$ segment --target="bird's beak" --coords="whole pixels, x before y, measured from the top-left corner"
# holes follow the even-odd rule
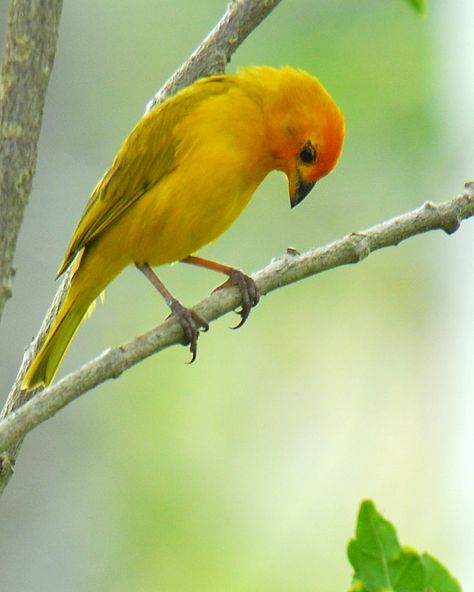
[[[293,208],[303,201],[303,199],[307,196],[314,186],[316,182],[308,182],[303,180],[297,172],[295,175],[289,178],[289,184],[290,198],[291,208]]]

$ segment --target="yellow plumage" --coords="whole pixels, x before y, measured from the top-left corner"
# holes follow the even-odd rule
[[[318,178],[326,174],[335,166],[342,147],[344,127],[340,111],[319,82],[307,73],[288,68],[255,67],[243,70],[233,77],[229,75],[206,78],[188,87],[147,114],[137,125],[120,148],[111,166],[94,190],[77,227],[59,270],[59,276],[75,261],[70,288],[56,322],[22,382],[25,389],[52,382],[66,349],[87,309],[110,281],[128,264],[155,266],[184,259],[221,235],[239,215],[264,177],[274,168],[285,172],[289,178],[290,194],[294,197],[302,186],[306,187],[303,197]],[[316,159],[311,163],[302,151],[310,142]]]

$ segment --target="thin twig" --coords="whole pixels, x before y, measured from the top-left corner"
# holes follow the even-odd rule
[[[4,55],[0,75],[0,283],[0,320],[6,302],[11,297],[14,272],[12,264],[18,235],[29,196],[36,166],[38,142],[46,93],[55,55],[62,0],[11,0],[9,12]]]
[[[262,295],[305,278],[342,265],[357,263],[376,250],[395,245],[413,236],[436,229],[442,229],[449,235],[459,228],[461,221],[474,215],[474,183],[467,184],[463,193],[455,198],[436,205],[429,202],[414,210],[362,231],[353,233],[322,247],[312,249],[302,254],[287,254],[274,260],[266,267],[252,276]],[[5,450],[24,437],[26,433],[47,419],[76,398],[111,378],[117,378],[127,369],[153,354],[182,341],[183,335],[181,327],[176,320],[170,319],[159,326],[117,348],[108,350],[73,373],[40,392],[32,399],[0,422],[0,452]],[[228,288],[214,293],[193,308],[210,322],[234,309],[239,303],[239,294],[237,288]]]

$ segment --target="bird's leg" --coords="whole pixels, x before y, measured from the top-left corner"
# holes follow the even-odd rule
[[[141,264],[135,263],[136,267],[143,273],[162,296],[168,305],[173,314],[176,316],[182,327],[184,335],[184,344],[189,345],[192,355],[191,364],[196,359],[197,351],[197,342],[200,328],[204,331],[208,331],[209,325],[207,321],[193,309],[184,307],[170,292],[147,263]]]
[[[182,262],[202,267],[225,274],[230,278],[227,281],[217,287],[213,292],[226,287],[233,286],[237,286],[240,290],[242,301],[241,308],[236,311],[241,317],[240,321],[234,329],[241,327],[245,322],[249,315],[252,308],[258,303],[260,296],[258,288],[253,279],[236,268],[207,259],[195,256],[189,256],[181,261]]]

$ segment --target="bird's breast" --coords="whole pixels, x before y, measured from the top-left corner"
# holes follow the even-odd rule
[[[217,174],[207,177],[200,176],[191,183],[183,183],[178,174],[172,174],[142,196],[132,207],[134,211],[124,218],[120,228],[115,229],[117,240],[121,240],[132,261],[142,263],[146,262],[155,266],[180,260],[197,251],[205,245],[217,239],[237,218],[248,203],[261,179],[245,183],[241,179],[230,176],[224,179]]]

